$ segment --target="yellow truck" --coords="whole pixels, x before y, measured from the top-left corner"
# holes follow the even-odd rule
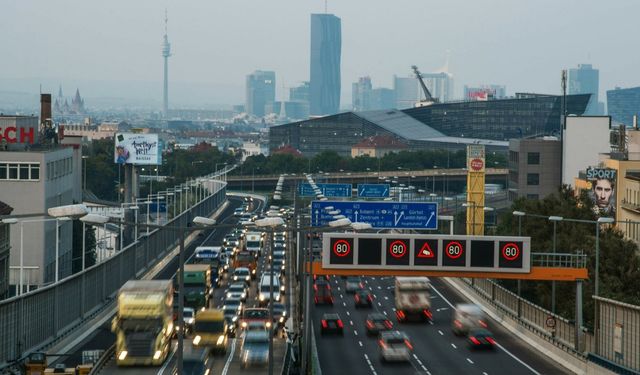
[[[121,287],[118,294],[118,306],[116,315],[112,321],[112,330],[116,335],[116,361],[118,366],[136,366],[140,365],[151,366],[162,365],[170,350],[170,345],[173,328],[172,314],[173,294],[172,280],[129,280]]]
[[[193,346],[204,346],[209,347],[212,353],[222,354],[226,353],[229,333],[228,327],[224,317],[223,309],[206,309],[197,312],[196,314],[193,332],[194,337],[193,342]]]

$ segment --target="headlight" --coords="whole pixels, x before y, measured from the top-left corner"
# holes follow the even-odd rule
[[[259,295],[259,300],[262,301],[264,301],[265,300],[265,296],[262,294]]]
[[[246,298],[246,293],[242,293],[241,296],[242,299]]]
[[[266,322],[266,327],[269,328],[271,327],[271,322]]]
[[[247,322],[242,322],[242,328],[246,328],[247,326]]]
[[[158,360],[162,354],[162,352],[158,350],[154,353],[153,359],[156,360]]]
[[[287,311],[285,309],[282,313],[283,316],[286,316],[287,315]]]
[[[238,318],[237,316],[233,316],[232,318],[232,322],[236,322]]]
[[[194,318],[189,318],[187,322],[189,324],[193,324],[194,322]]]
[[[284,316],[282,316],[279,318],[279,322],[282,323],[284,322]]]
[[[285,287],[283,284],[280,289],[283,293],[285,291]]]
[[[233,279],[234,281],[238,280],[238,276],[236,275],[234,275]]]
[[[199,335],[195,336],[195,337],[193,341],[193,345],[197,346],[200,342],[201,341],[201,337],[202,336]]]
[[[252,272],[252,274],[255,274],[256,273],[256,269],[253,269]]]
[[[123,351],[119,353],[118,359],[122,361],[123,360],[127,357],[128,353],[127,351]]]
[[[226,295],[227,298],[230,298],[231,296],[231,292],[228,292]]]
[[[224,335],[220,335],[217,340],[216,345],[221,345],[224,341],[225,336]]]

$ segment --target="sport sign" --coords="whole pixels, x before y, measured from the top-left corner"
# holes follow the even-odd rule
[[[530,237],[524,237],[443,235],[355,233],[323,233],[323,251],[322,268],[375,269],[395,270],[403,269],[449,271],[526,273],[530,272]]]

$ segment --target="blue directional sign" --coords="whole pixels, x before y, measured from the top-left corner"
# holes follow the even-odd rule
[[[352,184],[338,184],[318,183],[317,186],[325,197],[351,197],[352,191]],[[299,196],[306,197],[315,196],[316,194],[310,184],[306,183],[299,184]]]
[[[358,197],[371,198],[380,198],[389,197],[390,185],[388,184],[357,184]]]
[[[363,222],[371,224],[374,228],[385,229],[437,229],[438,204],[434,202],[399,202],[333,201],[312,201],[312,226],[326,226],[329,222],[334,220],[334,214],[342,214],[353,222]],[[332,211],[339,211],[338,213]]]

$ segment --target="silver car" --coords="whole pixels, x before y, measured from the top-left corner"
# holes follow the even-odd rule
[[[381,360],[384,361],[409,361],[413,347],[405,333],[400,331],[387,331],[383,332],[380,332],[380,337],[379,341]]]
[[[245,333],[242,345],[240,357],[242,362],[242,367],[246,368],[250,366],[262,366],[268,364],[269,342],[269,334],[265,331],[253,330]]]

